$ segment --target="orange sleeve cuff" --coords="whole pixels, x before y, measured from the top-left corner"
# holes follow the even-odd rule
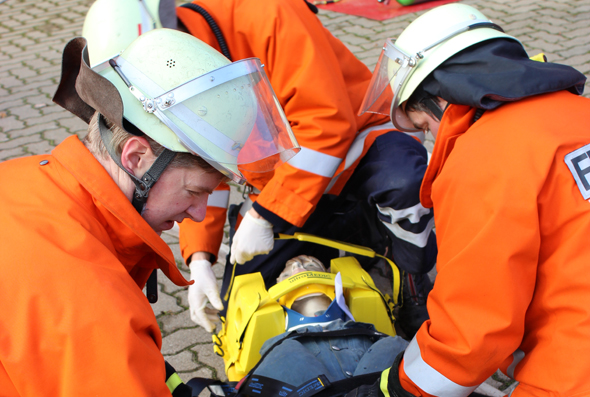
[[[216,263],[218,253],[222,242],[227,209],[219,207],[207,207],[207,212],[205,218],[202,222],[196,222],[186,219],[179,224],[180,231],[179,234],[179,243],[182,256],[186,262],[195,252],[207,252],[213,255],[212,263]]]
[[[256,199],[257,203],[269,211],[280,217],[295,226],[301,227],[314,210],[315,205],[303,197],[283,186],[274,180],[271,180],[265,187]]]

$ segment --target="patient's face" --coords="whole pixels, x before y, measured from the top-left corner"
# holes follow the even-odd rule
[[[325,272],[327,271],[323,264],[316,258],[311,256],[304,255],[300,255],[287,261],[285,268],[282,272],[277,279],[277,283],[282,281],[298,273],[309,271]]]

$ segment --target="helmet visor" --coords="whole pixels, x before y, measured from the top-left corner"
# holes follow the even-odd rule
[[[165,92],[150,79],[124,60],[116,58],[118,73],[126,78],[131,91],[136,98],[141,101],[146,112],[155,114],[176,136],[179,142],[189,151],[201,157],[238,183],[244,183],[245,179],[241,171],[256,173],[271,171],[294,156],[300,149],[288,122],[258,59],[252,58],[235,62],[207,73]]]
[[[412,58],[399,49],[392,43],[391,39],[387,39],[382,51],[375,69],[370,83],[359,111],[359,116],[366,112],[390,115],[391,106],[395,98],[408,76],[414,62]]]

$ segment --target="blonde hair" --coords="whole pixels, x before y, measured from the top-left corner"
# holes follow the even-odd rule
[[[98,125],[99,113],[96,111],[88,125],[88,133],[82,141],[89,151],[102,159],[108,159],[110,156],[106,147],[101,138],[99,127]],[[175,157],[168,166],[172,168],[192,168],[197,167],[201,169],[206,173],[220,172],[202,158],[193,154],[184,152],[177,152]],[[111,143],[117,156],[121,155],[124,144],[134,135],[127,132],[116,125],[110,122],[103,116],[105,124],[113,134]],[[157,142],[146,135],[142,135],[148,142],[155,156],[159,156],[165,148]]]

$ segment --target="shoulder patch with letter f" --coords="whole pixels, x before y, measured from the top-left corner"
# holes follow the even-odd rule
[[[564,160],[571,172],[582,195],[585,200],[590,199],[590,143],[568,154],[564,158]]]

